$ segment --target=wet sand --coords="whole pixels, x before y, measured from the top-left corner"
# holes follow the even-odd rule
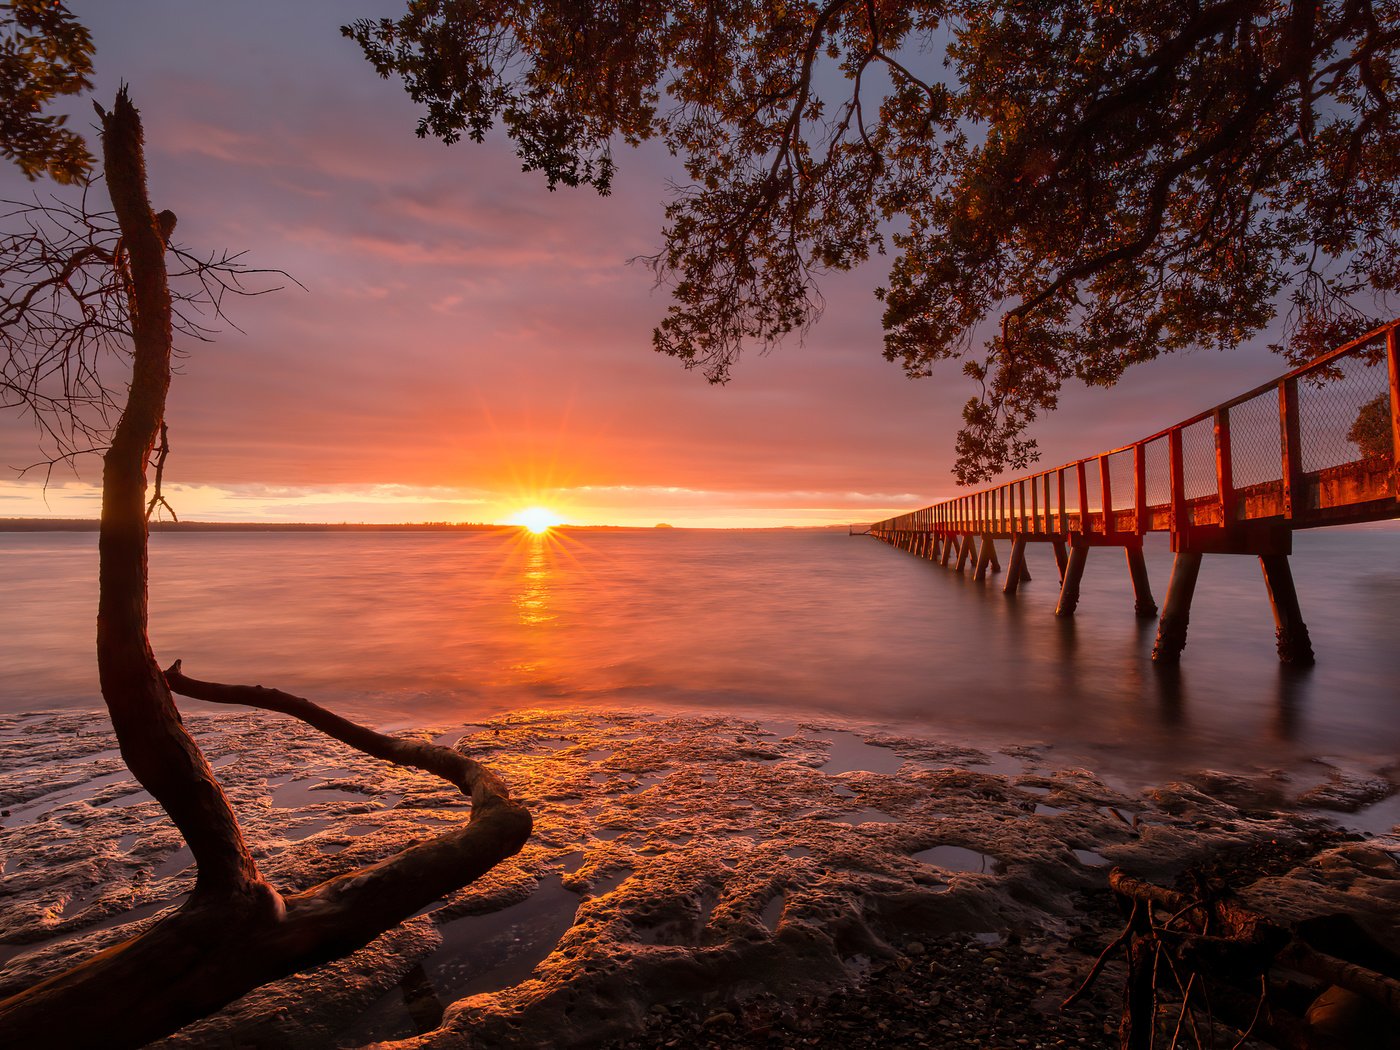
[[[1400,930],[1400,838],[1394,834],[1397,770],[1316,763],[1306,772],[1206,772],[1143,791],[1060,761],[1051,746],[1009,744],[990,751],[829,719],[790,721],[592,710],[523,710],[478,723],[417,731],[490,763],[534,813],[536,833],[517,857],[346,959],[262,988],[162,1044],[166,1046],[462,1046],[592,1045],[608,1039],[663,1045],[670,1039],[777,1037],[773,1045],[821,1045],[772,1015],[783,1004],[809,1003],[860,986],[881,1003],[880,989],[939,980],[996,952],[1027,1017],[1058,1033],[1055,1005],[1086,970],[1098,948],[1112,864],[1165,884],[1194,864],[1249,872],[1242,896],[1283,917],[1350,910],[1381,929]],[[188,893],[194,872],[178,835],[122,766],[105,719],[83,712],[0,717],[0,894],[0,994],[7,994],[151,923]],[[188,722],[218,770],[263,869],[279,887],[299,888],[373,861],[468,818],[467,801],[433,778],[381,764],[276,715],[193,715]],[[944,990],[928,1009],[955,1026],[924,1045],[958,1045],[969,1002]]]

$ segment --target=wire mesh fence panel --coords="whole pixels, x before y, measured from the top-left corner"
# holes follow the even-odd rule
[[[1370,347],[1340,358],[1298,379],[1299,421],[1303,471],[1316,471],[1365,459],[1392,455],[1388,377],[1383,348]]]
[[[1058,532],[1070,532],[1070,515],[1074,508],[1074,472],[1070,470],[1057,470],[1050,477],[1050,504],[1054,509],[1054,529]]]
[[[1278,395],[1274,388],[1230,408],[1229,412],[1233,485],[1238,488],[1282,479],[1282,447]]]
[[[1218,493],[1213,421],[1207,418],[1182,429],[1182,439],[1184,495],[1187,500]]]
[[[1075,504],[1075,510],[1085,506],[1092,515],[1102,511],[1101,484],[1099,474],[1099,464],[1097,458],[1086,462],[1083,476],[1085,484],[1083,497],[1082,501]]]
[[[1170,499],[1170,450],[1168,438],[1164,436],[1146,444],[1144,448],[1144,457],[1146,502],[1149,506],[1169,504]]]
[[[1367,337],[1370,342],[1281,377],[1261,392],[1140,446],[1142,492],[1136,491],[1137,465],[1134,449],[1099,455],[1043,475],[1025,476],[968,495],[953,503],[906,514],[874,526],[894,536],[929,530],[1061,532],[1076,528],[1098,533],[1117,527],[1120,519],[1105,523],[1105,495],[1110,518],[1134,510],[1139,503],[1158,512],[1137,518],[1137,528],[1179,528],[1184,524],[1220,526],[1241,519],[1293,514],[1309,519],[1293,527],[1375,520],[1378,505],[1384,516],[1397,516],[1390,504],[1376,504],[1379,496],[1394,496],[1392,406],[1386,343],[1400,327],[1393,326]],[[1228,489],[1219,493],[1215,421],[1229,425]],[[1195,506],[1186,520],[1160,513],[1175,497]],[[1180,439],[1181,492],[1172,491],[1172,445]],[[1326,520],[1312,520],[1306,512],[1326,509]],[[1311,475],[1304,485],[1299,473]]]
[[[1108,457],[1110,481],[1111,510],[1131,510],[1135,505],[1134,474],[1134,460],[1133,453],[1131,449],[1115,453]]]

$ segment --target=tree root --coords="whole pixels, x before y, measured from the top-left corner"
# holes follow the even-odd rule
[[[215,1011],[258,986],[355,951],[432,902],[476,880],[502,860],[520,851],[533,826],[528,810],[510,799],[504,781],[485,767],[450,748],[387,736],[334,714],[308,700],[273,689],[202,682],[184,676],[178,660],[164,675],[177,694],[211,702],[242,705],[289,714],[368,755],[431,773],[457,786],[473,802],[468,823],[384,860],[297,893],[282,895],[262,879],[240,893],[197,893],[172,916],[143,933],[0,1002],[0,1045],[137,1047]]]

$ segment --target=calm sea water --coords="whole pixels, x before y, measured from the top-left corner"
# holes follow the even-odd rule
[[[489,533],[158,534],[152,540],[152,642],[162,662],[183,657],[187,673],[212,680],[276,685],[385,726],[477,719],[511,707],[576,705],[857,718],[980,743],[1046,742],[1060,755],[1147,779],[1193,768],[1293,765],[1314,754],[1371,760],[1400,752],[1400,530],[1331,530],[1297,535],[1293,570],[1320,662],[1302,674],[1277,665],[1272,623],[1256,559],[1207,556],[1201,574],[1182,671],[1164,676],[1149,664],[1155,624],[1136,621],[1122,552],[1092,551],[1076,618],[1055,620],[1056,576],[1048,548],[1031,548],[1032,581],[1014,598],[874,541],[832,532],[721,532],[661,530],[531,538]],[[0,534],[0,711],[98,707],[93,652],[96,540],[93,534]],[[1148,547],[1154,594],[1163,599],[1171,561],[1165,545]]]

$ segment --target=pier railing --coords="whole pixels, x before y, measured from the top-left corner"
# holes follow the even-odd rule
[[[993,540],[1012,538],[1012,568],[1005,588],[1009,594],[1029,575],[1024,565],[1024,543],[1042,539],[1054,544],[1063,587],[1060,615],[1072,614],[1078,591],[1078,573],[1068,572],[1065,547],[1122,546],[1128,550],[1141,613],[1155,610],[1141,565],[1141,538],[1147,532],[1169,532],[1177,554],[1230,553],[1260,555],[1270,587],[1283,586],[1293,530],[1400,517],[1400,378],[1400,322],[1396,320],[1305,365],[1194,416],[1123,446],[1020,477],[873,524],[869,532],[887,542],[946,564],[955,550],[959,572],[972,559],[978,580],[998,568]],[[1284,624],[1280,623],[1280,651],[1284,653]],[[973,560],[968,547],[981,544]]]

